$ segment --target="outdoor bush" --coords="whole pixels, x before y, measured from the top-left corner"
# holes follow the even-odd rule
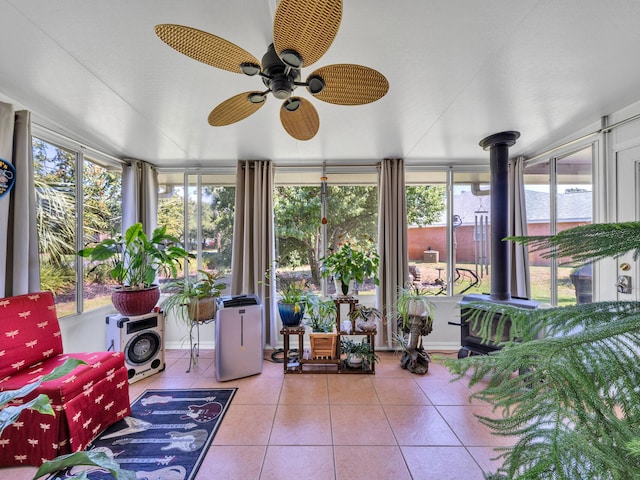
[[[50,291],[55,295],[60,295],[67,292],[75,286],[75,270],[66,264],[54,265],[43,261],[40,268],[40,282],[42,291]]]

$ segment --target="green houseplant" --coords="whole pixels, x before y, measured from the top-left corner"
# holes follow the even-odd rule
[[[335,321],[337,309],[333,299],[324,299],[314,294],[309,294],[307,297],[306,308],[307,320],[306,325],[310,327],[312,332],[323,333],[327,333],[332,332],[335,326]]]
[[[398,334],[395,340],[401,352],[400,362],[401,367],[417,374],[424,374],[428,372],[430,357],[422,345],[422,337],[430,334],[433,328],[433,315],[434,305],[429,296],[427,290],[422,288],[417,284],[408,283],[400,288],[396,296],[396,308],[398,324]]]
[[[349,367],[367,369],[374,363],[378,362],[379,358],[368,342],[364,340],[360,341],[356,341],[345,337],[341,339],[341,353],[346,354],[347,357],[345,361]]]
[[[216,301],[228,285],[222,281],[223,275],[216,271],[209,272],[204,270],[198,270],[198,277],[194,279],[189,277],[171,280],[162,290],[169,294],[161,303],[161,307],[167,314],[172,313],[178,318],[188,322],[197,321],[201,322],[214,318],[216,311]]]
[[[479,418],[496,433],[516,438],[513,446],[501,448],[502,467],[490,478],[519,479],[635,479],[640,469],[640,378],[637,367],[640,348],[640,301],[607,301],[544,309],[530,310],[481,303],[470,320],[482,331],[485,341],[491,337],[493,314],[497,312],[511,321],[510,338],[493,354],[446,361],[447,366],[462,379],[479,387],[472,396],[493,404],[503,415]],[[543,251],[548,257],[570,258],[576,263],[591,262],[632,252],[636,261],[640,253],[640,222],[614,224],[591,224],[573,228],[550,237],[516,237],[511,239],[531,246],[533,251]],[[505,322],[501,321],[495,335],[501,339]]]
[[[279,292],[279,298],[277,304],[279,313],[283,326],[288,327],[295,327],[300,325],[304,317],[308,296],[310,294],[308,285],[304,278],[300,278],[293,272],[279,272],[275,267],[279,261],[274,266],[269,268],[265,273],[266,285],[272,285],[274,281],[276,287]]]
[[[378,309],[374,307],[369,307],[362,305],[356,305],[349,313],[349,319],[351,320],[354,331],[372,331],[377,329],[376,319],[382,320],[382,312]]]
[[[362,284],[366,278],[370,278],[374,281],[375,285],[379,285],[379,280],[376,275],[378,270],[379,262],[379,256],[376,251],[371,248],[366,248],[353,245],[349,242],[345,242],[336,250],[321,259],[321,272],[323,277],[327,277],[332,276],[339,286],[336,290],[344,296],[348,295],[350,291],[350,286],[353,281]]]
[[[117,310],[124,315],[140,315],[150,312],[156,304],[160,296],[159,287],[153,283],[159,273],[172,277],[176,277],[181,262],[188,258],[195,258],[179,245],[179,239],[166,233],[166,226],[156,228],[149,239],[140,222],[128,227],[124,235],[116,234],[79,251],[78,255],[89,260],[95,265],[109,264],[111,277],[117,285],[112,294],[112,301]]]
[[[324,299],[314,294],[307,295],[307,318],[306,325],[311,329],[310,338],[311,359],[318,359],[323,358],[328,359],[332,359],[336,357],[337,334],[335,326],[337,307],[331,298]]]

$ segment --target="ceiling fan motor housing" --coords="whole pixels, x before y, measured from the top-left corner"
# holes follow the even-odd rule
[[[275,51],[273,44],[271,44],[262,59],[263,82],[272,92],[275,97],[282,100],[289,98],[296,87],[295,82],[299,81],[301,77],[301,73],[299,68],[293,68],[285,64],[280,58]]]

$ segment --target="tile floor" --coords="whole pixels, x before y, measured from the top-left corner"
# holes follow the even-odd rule
[[[425,376],[413,375],[400,368],[398,358],[389,352],[383,352],[375,375],[337,375],[333,374],[283,375],[283,364],[272,362],[267,353],[262,373],[251,377],[220,383],[215,380],[214,351],[201,351],[198,364],[188,374],[189,350],[165,351],[166,371],[138,381],[129,387],[132,401],[147,388],[176,388],[239,387],[196,478],[200,480],[220,479],[233,480],[299,478],[307,480],[409,479],[466,480],[483,479],[483,471],[493,471],[498,467],[491,459],[497,455],[493,447],[504,445],[507,440],[494,436],[474,418],[475,414],[493,416],[491,407],[478,401],[468,402],[469,390],[464,382],[450,383],[449,370],[434,361]],[[0,477],[15,480],[31,479],[35,470],[31,467],[0,469]]]

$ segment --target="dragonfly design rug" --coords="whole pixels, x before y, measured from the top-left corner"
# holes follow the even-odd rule
[[[124,469],[135,471],[138,478],[153,480],[193,480],[200,465],[217,431],[237,388],[224,389],[152,390],[146,390],[132,405],[132,414],[108,428],[93,442],[89,449],[103,451],[114,458]],[[114,478],[104,470],[95,469],[89,471],[88,478],[92,480],[104,480]],[[70,476],[80,471],[73,469],[68,473]]]

